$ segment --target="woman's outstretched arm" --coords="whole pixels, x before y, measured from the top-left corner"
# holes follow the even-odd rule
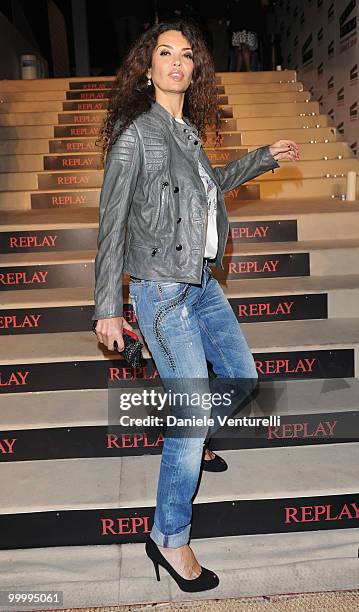
[[[288,140],[280,140],[270,145],[266,145],[255,149],[251,151],[238,160],[233,160],[223,167],[215,167],[214,170],[222,192],[227,192],[258,176],[270,170],[280,167],[278,160],[284,161],[289,160],[296,161],[299,157],[298,146],[294,141]]]

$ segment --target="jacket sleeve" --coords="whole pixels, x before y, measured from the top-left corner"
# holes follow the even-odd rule
[[[138,161],[139,139],[137,130],[133,122],[120,136],[110,149],[105,161],[104,176],[100,195],[99,212],[99,225],[97,241],[97,251],[95,263],[94,311],[92,320],[123,316],[123,308],[122,279],[125,239],[128,215],[137,180],[139,166]]]
[[[223,167],[215,167],[214,170],[222,192],[227,192],[260,175],[270,170],[281,166],[273,156],[270,151],[269,144],[251,151],[238,160],[233,160]]]

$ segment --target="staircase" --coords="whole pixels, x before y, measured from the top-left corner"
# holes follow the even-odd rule
[[[227,473],[203,473],[193,512],[192,546],[201,564],[218,572],[221,582],[215,591],[185,596],[163,570],[158,584],[142,543],[152,524],[162,442],[159,431],[141,431],[138,436],[112,436],[108,429],[111,406],[107,381],[158,381],[152,357],[145,345],[146,367],[135,370],[97,341],[91,330],[99,195],[104,173],[95,141],[106,107],[112,77],[0,82],[0,364],[1,465],[0,564],[2,590],[63,591],[63,597],[48,599],[47,609],[203,599],[358,588],[359,484],[357,474],[359,455],[358,401],[359,395],[359,198],[353,202],[342,200],[348,170],[358,170],[358,161],[348,144],[341,139],[330,117],[320,114],[319,105],[296,79],[296,71],[217,74],[218,92],[221,96],[223,148],[214,150],[214,133],[210,134],[205,149],[213,165],[223,165],[262,145],[286,138],[299,143],[300,162],[280,162],[280,168],[225,194],[231,227],[223,270],[215,270],[254,353],[261,387],[243,416],[280,416],[280,426],[222,431],[211,445],[230,463]],[[124,275],[125,316],[132,325],[138,325],[128,297],[128,274]]]

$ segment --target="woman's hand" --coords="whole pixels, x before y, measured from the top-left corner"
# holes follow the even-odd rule
[[[96,325],[95,332],[99,341],[104,344],[111,351],[115,351],[113,344],[116,339],[118,346],[118,351],[120,352],[124,350],[124,343],[122,335],[123,328],[133,330],[132,326],[126,321],[124,317],[110,317],[112,318],[100,319],[98,320]]]
[[[299,160],[299,147],[294,141],[290,140],[278,140],[269,147],[270,151],[274,158],[278,161],[295,161]]]

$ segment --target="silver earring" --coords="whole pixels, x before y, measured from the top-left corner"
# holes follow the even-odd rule
[[[152,78],[148,77],[147,84],[149,87],[151,84],[151,79]]]

